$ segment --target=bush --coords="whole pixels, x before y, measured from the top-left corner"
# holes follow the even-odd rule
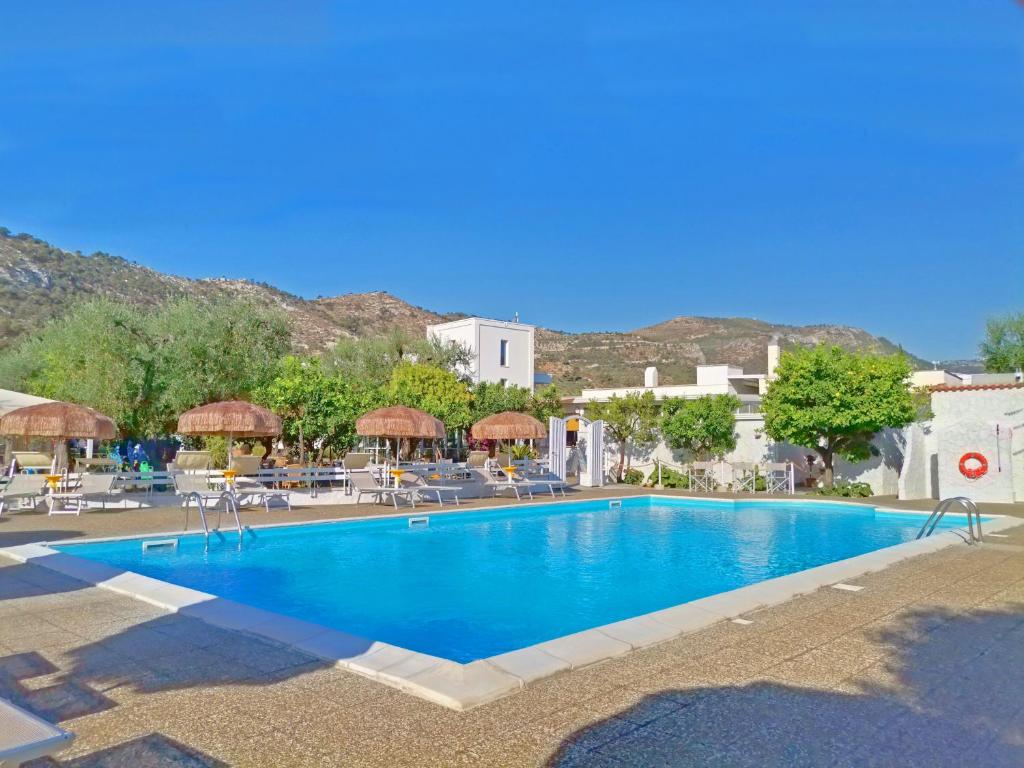
[[[662,488],[668,488],[689,489],[689,479],[687,475],[668,467],[662,465],[661,472]],[[653,486],[657,484],[658,478],[657,468],[655,468],[649,479],[649,484]]]
[[[644,480],[644,473],[640,470],[635,468],[631,468],[625,472],[623,480],[624,483],[638,486],[643,484]]]
[[[850,498],[865,498],[874,495],[869,483],[840,481],[835,484],[833,488],[819,487],[813,490],[813,494],[824,496],[830,496]]]

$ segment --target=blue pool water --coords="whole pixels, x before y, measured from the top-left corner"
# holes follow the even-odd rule
[[[62,545],[63,551],[262,608],[455,661],[467,662],[911,540],[924,520],[920,515],[876,512],[873,508],[802,502],[783,503],[727,502],[640,497],[623,500],[621,508],[611,508],[607,500],[431,516],[428,527],[410,527],[406,518],[257,529],[239,548],[237,532],[205,544],[203,536],[181,536],[178,550],[142,550],[140,540]],[[964,525],[964,520],[947,515],[942,527]]]

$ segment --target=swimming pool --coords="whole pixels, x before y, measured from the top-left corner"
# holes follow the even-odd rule
[[[698,500],[652,496],[514,507],[430,515],[425,523],[405,517],[261,528],[246,533],[240,544],[236,532],[220,537],[180,536],[177,548],[144,549],[138,539],[59,545],[60,551],[277,613],[463,664],[912,540],[923,522],[921,515],[884,512],[868,506],[801,501],[783,502]],[[947,515],[941,528],[962,527],[965,520]]]

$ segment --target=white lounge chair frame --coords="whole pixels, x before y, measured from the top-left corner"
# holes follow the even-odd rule
[[[47,494],[46,499],[50,515],[71,514],[78,515],[87,508],[89,499],[99,498],[101,502],[101,508],[105,508],[106,502],[110,498],[117,479],[116,475],[107,473],[101,474],[86,473],[80,476],[79,486],[75,491],[54,493]]]
[[[349,478],[357,495],[356,503],[359,503],[363,495],[370,495],[376,497],[376,502],[383,503],[385,499],[390,498],[394,507],[398,510],[398,497],[402,497],[409,502],[411,506],[415,508],[416,489],[407,487],[385,487],[378,484],[371,471],[357,471],[349,474]]]
[[[15,474],[9,480],[6,486],[0,490],[0,517],[5,507],[11,500],[33,499],[33,508],[38,504],[38,500],[44,496],[45,492],[44,487],[45,481],[42,475],[32,474]]]
[[[755,493],[758,474],[757,466],[753,463],[749,462],[734,462],[732,465],[733,491]]]
[[[6,700],[0,698],[0,768],[15,768],[23,763],[48,756],[65,748],[73,741],[74,735],[26,711]]]
[[[791,464],[784,462],[769,462],[764,465],[764,473],[766,481],[766,489],[768,493],[782,493],[787,494],[791,493],[791,486],[790,481],[792,470]]]
[[[433,494],[438,504],[443,507],[443,501],[442,494],[451,494],[456,506],[460,505],[458,493],[463,490],[461,486],[432,485],[427,482],[426,478],[416,472],[406,471],[400,478],[401,487],[409,488],[415,490],[421,499],[425,499],[425,494]]]

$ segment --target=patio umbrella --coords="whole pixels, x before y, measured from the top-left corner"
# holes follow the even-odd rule
[[[407,406],[392,406],[374,410],[358,418],[356,422],[356,431],[358,435],[380,437],[395,439],[444,439],[446,432],[443,422],[427,413]]]
[[[519,412],[507,411],[486,417],[475,423],[471,429],[471,435],[477,440],[501,440],[506,442],[518,439],[542,439],[547,435],[547,431],[543,424],[531,415]],[[511,466],[512,457],[510,446],[509,455],[509,462]]]
[[[215,435],[228,437],[228,467],[232,465],[232,446],[234,438],[263,437],[279,435],[283,429],[280,417],[267,409],[245,401],[221,401],[194,408],[179,416],[177,431],[182,434],[195,435]]]
[[[66,440],[73,438],[106,440],[116,437],[118,430],[114,421],[100,412],[89,407],[65,402],[55,401],[26,406],[13,410],[0,417],[0,433],[11,436],[49,438],[56,444],[53,471],[66,467]]]

